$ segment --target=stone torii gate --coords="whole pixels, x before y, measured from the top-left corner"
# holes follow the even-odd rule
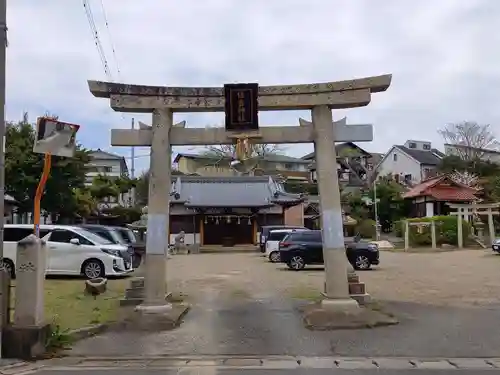
[[[242,135],[237,132],[230,132],[223,128],[186,128],[184,122],[174,125],[173,112],[212,112],[225,110],[225,99],[223,87],[174,87],[131,85],[94,81],[88,81],[89,88],[94,97],[109,98],[112,109],[119,112],[152,113],[152,126],[139,129],[112,129],[111,142],[112,146],[151,146],[145,282],[145,301],[138,308],[144,312],[162,312],[171,308],[165,301],[166,289],[166,251],[168,246],[169,220],[169,199],[171,192],[171,146],[232,144]],[[316,158],[323,233],[323,246],[325,269],[325,289],[323,305],[335,311],[355,311],[359,304],[349,296],[347,276],[347,262],[345,254],[342,218],[334,142],[351,141],[371,141],[373,137],[372,125],[346,125],[346,119],[333,123],[331,110],[366,106],[370,103],[371,94],[387,90],[391,82],[391,74],[358,79],[326,83],[279,86],[264,86],[258,88],[258,110],[301,110],[308,109],[312,111],[312,123],[301,119],[300,126],[272,126],[260,128],[252,137],[256,143],[314,143]]]

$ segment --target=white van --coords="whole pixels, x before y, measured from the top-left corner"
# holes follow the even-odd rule
[[[47,275],[83,275],[88,278],[123,275],[133,271],[131,254],[126,246],[114,244],[110,241],[84,229],[76,226],[56,225],[40,225],[40,237],[46,241],[47,251]],[[17,242],[33,233],[33,224],[5,224],[4,231],[4,257],[5,267],[9,269],[12,275],[15,276],[17,246]]]

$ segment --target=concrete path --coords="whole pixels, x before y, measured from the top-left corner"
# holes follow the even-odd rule
[[[126,332],[111,332],[82,341],[76,344],[70,354],[74,356],[129,356],[144,355],[148,356],[211,355],[283,355],[328,356],[332,355],[347,356],[381,356],[440,357],[448,358],[459,357],[500,357],[500,335],[494,334],[500,320],[500,306],[491,306],[487,308],[455,308],[430,306],[408,303],[387,303],[388,309],[399,317],[400,325],[376,329],[321,332],[312,332],[303,327],[298,309],[302,303],[275,299],[249,300],[243,297],[238,301],[213,298],[207,292],[205,301],[195,305],[180,328],[172,331],[150,333]]]

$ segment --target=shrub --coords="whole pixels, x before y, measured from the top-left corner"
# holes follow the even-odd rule
[[[458,245],[457,220],[457,216],[435,216],[433,217],[417,218],[407,219],[410,223],[415,222],[429,222],[434,221],[436,225],[436,242],[438,245],[445,244]],[[431,225],[420,227],[410,225],[409,241],[411,245],[424,246],[431,245],[432,241],[431,236]],[[462,224],[462,231],[464,244],[468,240],[470,233],[470,223],[463,221]],[[399,231],[403,237],[404,235],[404,230],[403,225],[404,221],[397,223],[395,229],[396,235]]]
[[[360,234],[362,238],[375,238],[376,234],[375,221],[373,220],[367,219],[359,222],[356,226],[355,232]]]

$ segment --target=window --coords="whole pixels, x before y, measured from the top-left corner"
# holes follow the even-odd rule
[[[126,243],[135,243],[136,241],[136,239],[133,231],[129,229],[117,229],[117,231],[121,236]]]
[[[423,144],[423,149],[426,150],[431,150],[431,145],[429,144]]]
[[[267,239],[267,240],[272,241],[280,241],[287,236],[291,232],[283,232],[275,231],[271,231]]]
[[[102,230],[98,230],[96,231],[92,231],[96,234],[114,243],[116,242],[113,238],[113,236],[108,231]]]
[[[57,229],[53,231],[52,232],[49,239],[50,242],[65,243],[70,243],[71,238],[72,239],[78,239],[82,245],[94,245],[89,241],[87,240],[83,237],[75,233],[68,230],[65,230]]]
[[[284,166],[285,169],[289,170],[293,170],[294,168],[294,164],[290,163],[285,163]]]
[[[397,161],[398,160],[397,156],[398,156],[395,152],[393,155],[393,161]]]
[[[52,242],[67,243],[69,243],[72,238],[76,238],[75,234],[69,231],[65,230],[54,230],[51,234],[50,239],[48,239]]]
[[[412,175],[410,174],[406,174],[404,177],[405,182],[409,183],[409,181],[410,183],[412,179]]]
[[[417,145],[415,144],[417,143],[411,142],[409,144],[409,148],[411,149],[415,149]]]
[[[306,231],[308,232],[293,233],[285,239],[288,241],[294,241],[315,242],[321,242],[321,232],[316,232]]]

